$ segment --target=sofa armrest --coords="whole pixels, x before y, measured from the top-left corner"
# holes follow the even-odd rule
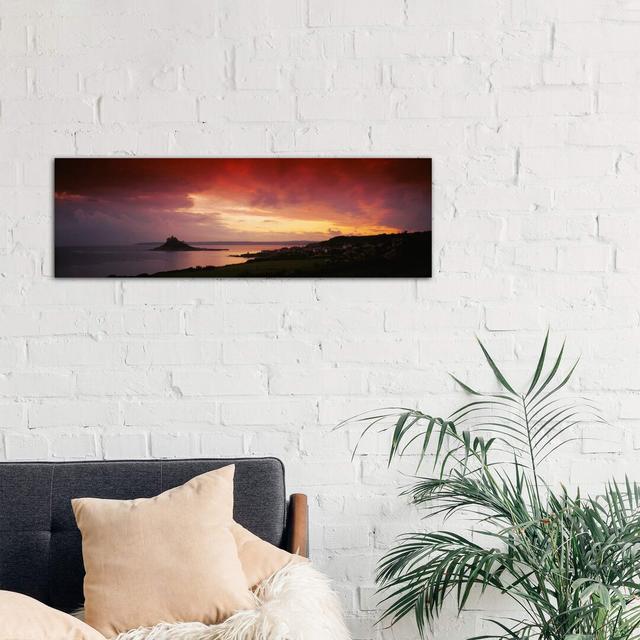
[[[309,541],[308,537],[309,531],[308,506],[308,500],[306,495],[297,493],[290,496],[289,506],[288,521],[287,550],[292,553],[305,557],[309,557]]]

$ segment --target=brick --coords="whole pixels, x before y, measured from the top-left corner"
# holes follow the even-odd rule
[[[72,395],[75,389],[75,379],[73,374],[69,373],[45,372],[32,372],[20,371],[0,376],[0,395],[8,397],[66,397]]]
[[[217,341],[207,341],[184,338],[174,340],[165,340],[150,342],[140,342],[132,343],[127,346],[125,362],[129,365],[176,365],[211,364],[219,361],[220,345]]]
[[[314,27],[370,26],[397,26],[404,23],[404,11],[402,2],[398,0],[353,0],[349,3],[345,3],[338,0],[309,0],[309,26]]]
[[[274,29],[289,30],[302,27],[304,14],[303,3],[298,0],[266,0],[258,5],[250,0],[225,0],[221,3],[222,13],[222,29],[226,37],[245,37],[247,33],[260,33],[269,32]]]
[[[32,124],[43,124],[48,125],[61,123],[72,124],[91,124],[94,119],[94,108],[93,101],[87,98],[42,98],[36,99],[32,98],[19,100],[3,100],[3,120],[7,123],[14,126],[20,126]]]
[[[449,54],[451,47],[451,39],[448,33],[444,31],[417,29],[405,29],[398,31],[389,29],[370,31],[359,31],[355,38],[355,53],[358,58],[402,58],[406,56],[433,57],[441,57]]]
[[[122,345],[114,341],[97,341],[90,338],[74,337],[72,338],[60,338],[52,340],[42,339],[43,340],[33,339],[28,341],[28,358],[30,363],[37,366],[112,366],[124,363],[124,353]]]
[[[97,452],[95,435],[91,434],[80,434],[78,435],[64,435],[54,438],[51,444],[51,452],[53,457],[67,460],[72,459],[91,459],[96,457]]]
[[[266,393],[267,381],[264,372],[256,367],[228,367],[218,371],[204,370],[174,371],[171,378],[173,388],[178,390],[183,396],[198,396],[261,395]]]
[[[390,102],[385,95],[358,92],[358,93],[339,91],[334,90],[328,93],[303,95],[298,98],[298,108],[300,119],[305,120],[382,120],[387,119],[390,113]]]
[[[13,429],[24,427],[27,423],[26,418],[26,406],[19,402],[2,401],[0,404],[0,419],[4,428]]]
[[[242,91],[242,92],[219,97],[209,97],[201,98],[198,103],[199,122],[211,123],[226,119],[236,122],[286,122],[294,119],[294,108],[295,102],[294,97],[282,92],[262,92]]]
[[[614,173],[618,155],[616,151],[605,149],[572,148],[563,150],[543,149],[529,149],[522,152],[520,160],[522,170],[525,174],[530,173],[537,178],[554,179],[575,178],[595,178]]]
[[[111,402],[68,400],[62,401],[53,400],[29,404],[28,412],[29,426],[33,428],[52,427],[112,427],[119,424],[119,416],[117,404]]]
[[[29,460],[27,461],[42,460],[47,460],[49,453],[49,442],[42,436],[26,435],[16,433],[5,435],[5,447],[7,460],[14,461]]]
[[[254,400],[239,402],[224,401],[221,406],[221,422],[226,425],[253,425],[260,426],[294,424],[299,426],[310,423],[315,422],[317,410],[315,402],[311,399],[286,399],[272,398],[267,400]]]
[[[508,90],[502,91],[498,98],[498,112],[501,117],[520,116],[520,117],[541,115],[548,116],[564,115],[569,116],[580,116],[588,114],[592,111],[593,97],[589,89],[578,87],[547,87],[530,90]]]
[[[280,338],[273,339],[227,340],[223,346],[222,361],[226,364],[260,364],[264,363],[277,364],[290,364],[315,361],[320,359],[320,350],[318,342]]]
[[[501,11],[500,2],[496,0],[460,0],[454,3],[443,0],[409,0],[407,7],[409,24],[429,26],[436,25],[477,25],[488,26],[498,23]]]
[[[364,393],[367,389],[366,374],[364,370],[335,368],[310,371],[305,367],[288,370],[284,368],[269,377],[269,390],[271,394],[280,395],[344,395]]]
[[[151,456],[155,458],[187,458],[194,457],[197,452],[197,441],[193,434],[165,433],[153,433],[150,437],[150,444]]]
[[[604,244],[582,244],[573,246],[559,247],[558,254],[559,266],[564,272],[585,271],[591,271],[600,272],[606,270],[611,261],[611,248]]]
[[[498,304],[487,307],[485,320],[487,329],[491,331],[538,330],[542,330],[541,312],[540,307],[536,304],[525,302],[521,300],[514,300],[511,302]]]
[[[168,95],[122,98],[114,98],[107,96],[102,99],[100,103],[101,121],[106,124],[125,123],[133,124],[138,123],[191,122],[196,121],[196,101],[193,96],[173,94]]]
[[[101,435],[101,444],[104,457],[108,460],[143,459],[148,456],[148,448],[146,435],[142,433],[109,433]]]
[[[170,399],[164,400],[146,399],[144,400],[128,400],[121,403],[124,425],[128,427],[160,427],[168,429],[181,429],[205,428],[217,422],[217,408],[214,402],[186,399]]]
[[[117,397],[122,396],[158,396],[167,395],[169,388],[169,378],[166,372],[141,368],[128,367],[124,369],[85,369],[77,372],[77,391],[80,396],[94,396],[98,397],[111,396]]]

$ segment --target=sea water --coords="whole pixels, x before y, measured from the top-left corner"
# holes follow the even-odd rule
[[[221,266],[246,262],[250,258],[238,256],[247,253],[256,253],[263,250],[272,250],[287,246],[304,245],[306,242],[266,243],[249,243],[189,242],[193,246],[208,249],[218,249],[214,251],[152,251],[163,243],[149,243],[121,246],[55,247],[55,277],[128,277],[174,270],[186,269],[192,267]]]

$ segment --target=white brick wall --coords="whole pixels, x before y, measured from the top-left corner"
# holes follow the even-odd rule
[[[384,441],[365,442],[366,455],[349,462],[355,434],[330,430],[339,419],[377,405],[416,405],[444,414],[456,398],[447,370],[486,380],[472,334],[479,333],[516,375],[524,374],[547,324],[583,355],[576,384],[601,402],[614,426],[599,445],[587,440],[553,468],[553,477],[592,489],[612,471],[636,474],[640,456],[639,294],[640,188],[640,25],[634,0],[211,0],[142,0],[135,2],[0,0],[0,459],[70,459],[162,456],[279,455],[287,464],[289,489],[311,494],[313,557],[336,580],[357,639],[374,639],[373,565],[397,533],[417,525],[416,517],[395,495],[401,479],[384,468]],[[429,281],[240,281],[172,282],[56,281],[52,279],[51,157],[71,155],[425,155],[434,160],[434,278]],[[441,637],[455,639],[483,631],[482,613],[456,618],[450,611],[443,617]],[[409,623],[384,637],[413,640],[416,633]]]

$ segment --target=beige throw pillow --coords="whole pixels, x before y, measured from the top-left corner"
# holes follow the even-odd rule
[[[0,640],[105,640],[104,636],[84,623],[64,613],[49,607],[36,600],[24,595],[7,591],[0,591]]]
[[[241,563],[249,586],[253,588],[289,563],[306,561],[300,556],[291,554],[263,540],[240,525],[234,522],[231,530],[235,539]]]
[[[86,573],[84,585],[86,622],[108,637],[140,626],[152,626],[160,622],[199,622],[214,624],[225,619],[238,610],[252,607],[251,597],[232,533],[234,465],[195,477],[183,485],[152,498],[120,501],[91,498],[73,499],[72,506],[82,535],[83,555]]]

